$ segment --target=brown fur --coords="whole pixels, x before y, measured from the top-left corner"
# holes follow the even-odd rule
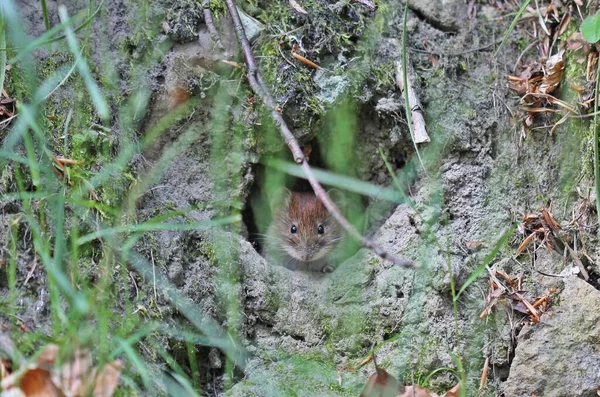
[[[270,259],[288,268],[320,271],[326,267],[328,258],[340,239],[340,230],[338,225],[315,195],[311,193],[288,192],[281,208],[275,209],[273,222],[268,231],[269,239],[267,249]],[[318,225],[324,226],[324,234],[318,234]],[[297,233],[291,233],[292,224],[297,227]]]

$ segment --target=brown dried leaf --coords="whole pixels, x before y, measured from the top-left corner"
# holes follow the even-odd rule
[[[560,225],[554,218],[550,212],[544,208],[543,209],[542,207],[541,212],[547,224],[553,231],[556,230],[561,229]]]
[[[36,361],[36,366],[48,366],[54,364],[59,352],[59,346],[55,344],[48,344],[43,350],[38,357]]]
[[[538,91],[544,94],[549,94],[553,92],[560,83],[562,79],[565,67],[565,63],[563,59],[564,51],[566,50],[560,50],[558,53],[552,56],[546,61],[544,77]]]
[[[36,367],[25,372],[21,378],[19,387],[26,397],[38,397],[61,396],[62,394],[51,379],[50,372]],[[7,387],[3,384],[4,389],[9,389],[16,386],[13,383],[12,387]]]
[[[373,354],[371,353],[359,364],[358,368],[361,368],[368,363],[373,360]]]
[[[528,224],[529,223],[535,222],[539,220],[539,215],[535,214],[528,214],[524,216],[524,223]]]
[[[291,55],[298,60],[306,65],[316,69],[321,69],[321,67],[317,64],[312,61],[293,51],[292,51]]]
[[[517,256],[519,256],[523,251],[531,242],[535,236],[535,233],[531,233],[530,235],[525,238],[525,239],[520,245],[517,250],[516,255]]]
[[[91,380],[93,380],[92,361],[91,352],[87,349],[83,350],[79,350],[75,351],[73,360],[64,364],[58,368],[54,368],[51,372],[53,382],[58,387],[67,395],[85,395],[87,390],[90,388]]]
[[[532,321],[537,324],[538,322],[539,324],[539,316],[537,311],[527,299],[522,295],[518,292],[514,292],[514,295],[525,305],[529,312],[531,316]]]
[[[124,367],[124,363],[119,360],[115,360],[104,366],[96,378],[93,393],[94,397],[109,397],[113,396],[118,384],[121,372]]]
[[[289,3],[292,8],[296,11],[302,14],[308,15],[308,12],[302,7],[300,5],[297,1],[293,0],[289,0]]]
[[[571,15],[570,12],[564,15],[558,27],[557,32],[557,38],[561,36],[567,29],[569,25],[571,19]]]
[[[575,31],[577,32],[572,33],[567,40],[566,49],[570,51],[575,51],[582,50],[584,54],[588,54],[591,48],[589,44],[583,37],[580,31]]]
[[[7,377],[8,377],[11,372],[11,361],[6,359],[0,358],[0,382]]]
[[[465,244],[466,247],[471,250],[475,250],[481,248],[485,246],[485,243],[481,241],[469,241],[465,242]]]
[[[243,69],[241,65],[238,63],[234,61],[226,60],[221,60],[221,62],[222,62],[229,65],[237,68],[241,70],[242,69]]]
[[[450,390],[442,397],[458,397],[460,394],[460,383],[458,383]]]
[[[48,396],[86,396],[91,394],[95,397],[111,397],[114,393],[118,384],[123,364],[120,360],[116,360],[106,365],[99,371],[92,367],[92,357],[89,349],[80,349],[75,351],[73,360],[66,362],[59,367],[55,365],[59,350],[58,345],[50,344],[44,348],[36,360],[17,372],[10,374],[2,379],[1,388],[5,390],[10,390],[13,395],[33,396],[37,397]]]
[[[359,397],[370,397],[397,396],[401,389],[401,386],[397,380],[385,370],[380,368],[376,368],[376,372],[370,376]]]
[[[408,386],[404,388],[404,392],[400,394],[399,394],[395,397],[439,397],[439,395],[435,393],[428,389],[422,387],[418,385],[414,385],[412,386]]]
[[[513,310],[517,311],[524,314],[529,314],[529,310],[527,308],[522,302],[518,301],[516,302],[512,302],[511,306]]]

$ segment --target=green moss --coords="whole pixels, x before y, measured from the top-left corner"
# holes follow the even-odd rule
[[[360,375],[344,371],[340,372],[344,382],[340,385],[338,381],[338,366],[318,352],[313,352],[305,355],[284,356],[268,364],[269,371],[258,370],[253,372],[248,379],[238,384],[229,394],[249,396],[304,396],[308,395],[331,396],[355,396],[359,394],[365,381]],[[273,373],[279,374],[273,378]]]

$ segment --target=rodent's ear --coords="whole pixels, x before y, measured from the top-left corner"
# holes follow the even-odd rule
[[[270,198],[270,205],[272,211],[283,206],[283,207],[287,207],[289,204],[289,200],[291,196],[291,191],[284,187],[280,187],[275,190]]]
[[[343,211],[345,209],[347,205],[347,201],[342,191],[338,189],[334,188],[327,191],[327,194],[336,205],[339,209]]]

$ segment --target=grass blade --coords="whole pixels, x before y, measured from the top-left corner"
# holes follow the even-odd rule
[[[99,115],[103,119],[108,119],[109,115],[109,107],[97,84],[91,75],[90,69],[82,56],[74,33],[69,23],[65,28],[65,32],[69,46],[75,57],[77,67],[84,80],[87,89],[95,105]],[[59,14],[62,21],[68,20],[68,16],[66,7],[61,5],[59,8]]]
[[[342,189],[348,191],[373,197],[397,203],[404,203],[406,200],[402,194],[392,189],[382,187],[374,184],[350,177],[337,174],[311,167],[316,177],[321,183]],[[307,177],[300,166],[296,164],[276,159],[266,159],[263,164],[296,177],[303,178]]]
[[[516,229],[516,225],[511,225],[503,234],[483,261],[468,278],[454,298],[455,303],[462,293],[468,286],[474,282],[485,269],[494,259],[500,250],[505,244],[508,240],[513,234],[514,230]]]
[[[191,223],[187,224],[169,223],[148,223],[148,222],[136,225],[126,225],[110,228],[105,228],[93,233],[82,236],[77,240],[77,244],[80,245],[94,240],[98,238],[105,237],[115,234],[122,233],[128,233],[164,230],[175,230],[179,231],[203,229],[216,226],[220,226],[241,221],[241,216],[237,215],[224,218],[202,222]]]
[[[492,57],[495,58],[506,42],[508,38],[522,14],[525,10],[526,8],[529,4],[531,0],[526,0],[522,5],[516,14],[511,23],[508,29],[505,33],[502,41],[499,46],[494,53]]]

